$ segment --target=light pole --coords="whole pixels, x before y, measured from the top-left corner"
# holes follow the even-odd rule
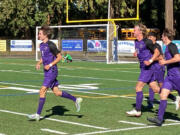
[[[173,0],[165,0],[165,27],[173,30],[174,25],[173,27],[174,20],[173,15]]]
[[[108,0],[108,19],[110,19],[110,0]],[[108,22],[109,24],[109,21]]]

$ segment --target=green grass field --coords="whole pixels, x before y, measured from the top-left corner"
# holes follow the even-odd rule
[[[180,126],[180,111],[175,111],[175,105],[169,102],[165,116],[165,122],[162,127],[157,127],[149,123],[146,119],[155,115],[159,105],[155,103],[155,108],[151,111],[144,108],[147,104],[145,99],[143,103],[143,114],[140,118],[128,117],[126,116],[125,112],[132,109],[135,102],[135,92],[134,88],[139,74],[138,64],[126,64],[108,65],[104,63],[86,62],[82,62],[62,63],[58,64],[59,70],[59,74],[58,79],[61,84],[61,89],[67,91],[73,95],[84,98],[83,99],[81,111],[77,113],[73,102],[66,99],[54,96],[51,92],[51,89],[47,95],[46,102],[42,112],[43,119],[38,122],[34,121],[28,121],[27,114],[35,113],[38,105],[39,96],[38,91],[42,84],[43,76],[42,67],[40,71],[36,71],[35,68],[36,61],[27,59],[13,59],[1,58],[0,61],[0,135],[54,135],[58,134],[81,135],[94,135],[98,134],[109,135],[117,135],[121,134],[126,135],[176,135],[180,133],[179,124]],[[148,88],[146,85],[143,91],[144,91],[144,98],[148,96]],[[155,95],[155,99],[159,99],[159,95]]]

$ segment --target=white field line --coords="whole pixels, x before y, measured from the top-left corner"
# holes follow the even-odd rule
[[[92,125],[85,124],[74,122],[62,120],[50,118],[44,118],[47,120],[54,121],[58,122],[63,123],[74,125],[85,127],[99,129],[103,130],[107,130],[108,128],[101,127]],[[0,110],[0,112],[8,113],[13,114],[24,116],[28,116],[28,114],[16,112],[11,111],[7,110]]]
[[[144,127],[139,127],[125,128],[117,129],[109,130],[101,131],[93,132],[85,133],[73,134],[76,135],[92,135],[97,134],[110,133],[115,132],[126,131],[135,130],[142,129],[153,128],[157,128],[157,126],[142,126]],[[163,127],[168,126],[176,125],[180,125],[180,123],[172,123],[168,124],[164,124],[162,125]]]
[[[120,97],[119,95],[114,95],[102,93],[90,92],[84,91],[70,90],[66,90],[69,91],[83,93],[85,93],[97,95],[107,96],[111,96]],[[0,82],[0,84],[7,84],[12,85],[23,86],[34,87],[38,87],[40,86],[27,85],[12,83]],[[32,92],[30,91],[32,90],[33,93],[35,91],[36,92],[40,91],[35,89],[27,89],[28,92]],[[6,89],[11,88],[11,87],[5,87],[7,88],[3,88],[1,89]],[[13,87],[12,86],[13,89],[17,88],[18,91],[18,87]],[[20,89],[23,90],[23,88],[19,88],[20,91]],[[59,86],[60,88],[61,90],[61,86]],[[50,92],[52,91],[47,91]]]
[[[0,135],[4,135],[6,134],[0,133]]]
[[[166,119],[166,121],[172,122],[176,122],[176,123],[180,122],[180,121],[171,119]]]
[[[81,78],[86,79],[101,80],[113,81],[122,82],[134,82],[132,83],[136,82],[138,81],[128,80],[114,79],[110,78],[106,79],[108,78],[104,78],[90,77],[86,77],[78,76],[64,75],[59,75],[57,76],[62,76],[74,78]],[[12,72],[17,73],[32,74],[39,74],[43,75],[45,73],[33,72],[26,72],[22,71],[10,70],[0,70],[0,72]]]
[[[49,129],[41,129],[41,131],[49,132],[52,133],[64,135],[69,133],[67,133],[58,131]]]
[[[70,85],[59,85],[59,88],[62,89],[90,89],[94,90],[99,89],[96,85],[100,85],[96,83],[92,83],[94,84],[84,84]],[[38,89],[42,86],[28,85],[14,83],[2,82],[0,82],[0,83],[3,84],[7,84],[20,86],[33,87],[38,88]],[[3,87],[2,89],[4,89]]]
[[[117,122],[128,124],[137,125],[146,126],[148,124],[139,123],[126,121],[119,121]]]
[[[0,84],[6,84],[19,86],[31,87],[40,88],[42,86],[29,85],[20,84],[14,83],[2,82],[0,82]]]
[[[118,95],[114,95],[102,93],[91,92],[85,91],[71,90],[64,89],[67,91],[70,91],[78,93],[85,93],[95,95],[108,96],[113,97],[117,97],[131,99],[136,99],[136,97],[124,96]],[[5,88],[0,88],[1,89],[11,89],[16,90],[25,91],[29,93],[34,93],[34,92],[36,93],[40,91],[37,89],[22,88],[18,87],[3,87]],[[23,86],[34,87],[38,87],[40,86],[27,85],[12,83],[0,82],[0,84],[7,84],[14,85]],[[174,104],[174,102],[172,102],[168,101],[168,104]],[[148,99],[144,98],[142,99],[145,101]],[[48,91],[48,93],[52,93],[52,91]],[[63,85],[59,85],[60,90],[61,88],[61,86]],[[90,84],[85,84],[86,86]]]
[[[70,90],[65,90],[68,91],[79,93],[85,93],[95,95],[107,96],[114,97],[128,98],[132,99],[131,97],[127,97],[118,95],[114,95],[102,93],[91,92],[85,91]],[[24,91],[28,93],[37,93],[40,91],[36,89],[23,88],[17,87],[6,87],[4,88],[0,88],[1,89],[6,89],[15,90]],[[52,93],[52,91],[47,91],[48,93]],[[0,83],[2,83],[1,81]],[[12,83],[11,85],[13,85]],[[22,84],[21,86],[23,86]],[[132,98],[134,99],[136,98]],[[144,100],[146,100],[145,98]]]
[[[62,66],[58,69],[64,68],[65,69],[72,70],[77,69],[92,70],[99,71],[103,71],[108,72],[106,71],[115,72],[124,72],[133,73],[137,74],[135,73],[140,73],[140,72],[126,71],[123,70],[126,69],[124,70],[129,69],[140,69],[138,68],[113,68],[115,69],[112,68],[109,70],[98,68],[93,68],[79,67],[62,67]],[[26,64],[12,63],[6,63],[6,65],[13,65],[26,66],[30,66],[35,67],[35,65]],[[0,64],[4,64],[2,63],[0,63]]]
[[[39,86],[29,85],[20,84],[14,83],[0,82],[0,84],[8,84],[12,85],[21,86],[33,87],[37,88],[37,89],[22,88],[18,87],[8,87],[0,88],[1,89],[11,89],[16,90],[25,91],[29,93],[31,93],[35,92],[35,93],[39,92],[39,88],[36,87],[40,87]],[[85,91],[71,90],[65,89],[66,91],[70,91],[78,93],[85,93],[95,95],[107,96],[116,97],[131,99],[136,99],[136,97],[124,96],[118,95],[114,95],[102,93],[91,92]],[[169,102],[171,101],[167,102],[170,104],[174,104],[174,102]],[[145,101],[148,99],[144,98],[142,99]],[[48,93],[52,93],[52,91],[48,91]],[[61,88],[61,86],[63,85],[59,85],[60,90]],[[64,88],[66,88],[65,85]],[[87,83],[86,85],[88,85]]]

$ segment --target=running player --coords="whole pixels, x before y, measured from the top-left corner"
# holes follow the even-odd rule
[[[54,94],[57,96],[63,97],[71,100],[74,101],[75,104],[77,109],[77,113],[80,109],[80,103],[82,102],[82,98],[77,98],[68,93],[64,91],[60,91],[58,87],[59,84],[57,79],[58,73],[57,63],[61,60],[62,57],[59,50],[58,50],[56,46],[53,42],[49,41],[49,39],[51,35],[51,31],[49,27],[48,26],[44,26],[40,28],[38,35],[39,40],[42,40],[42,42],[40,45],[41,57],[40,61],[36,64],[36,69],[39,70],[40,68],[40,66],[43,62],[44,75],[44,79],[42,87],[40,88],[39,95],[40,93],[39,105],[36,114],[28,115],[29,120],[30,119],[39,121],[40,119],[40,115],[44,105],[46,98],[46,93],[49,87],[50,88],[51,88]]]
[[[157,117],[152,118],[148,118],[146,119],[153,123],[154,123],[158,126],[161,126],[164,120],[164,115],[167,105],[167,98],[171,91],[173,90],[177,90],[179,94],[180,90],[180,56],[176,45],[172,43],[173,37],[174,37],[174,33],[173,31],[169,29],[165,29],[163,32],[162,37],[162,39],[164,43],[166,46],[165,54],[165,58],[166,60],[163,59],[159,61],[160,65],[166,65],[167,67],[167,75],[165,78],[160,95],[160,103]]]
[[[154,62],[154,68],[156,80],[158,83],[161,88],[164,80],[165,71],[165,67],[164,64],[162,67],[158,62],[158,60],[162,59],[163,59],[163,55],[161,47],[156,41],[157,38],[156,33],[152,32],[151,31],[148,35],[148,39],[152,40],[152,41],[155,46],[157,46],[158,49],[161,55],[159,56],[157,61]],[[148,108],[151,109],[153,108],[154,94],[153,90],[150,87],[149,89],[149,98],[147,102],[148,104]],[[176,110],[180,109],[179,108],[179,102],[180,98],[178,95],[177,97],[171,94],[169,94],[168,98],[169,98],[174,101],[176,106]]]
[[[140,64],[140,70],[141,70],[138,81],[136,85],[136,108],[130,111],[128,111],[125,113],[129,116],[134,116],[138,117],[141,116],[141,107],[143,99],[143,94],[142,90],[145,84],[147,83],[152,88],[154,92],[158,93],[160,90],[160,89],[155,80],[154,72],[153,67],[153,61],[155,61],[160,54],[157,48],[153,45],[152,41],[146,38],[147,28],[143,24],[139,24],[134,27],[134,36],[136,37],[135,46],[136,51],[133,56],[137,56],[139,60]]]

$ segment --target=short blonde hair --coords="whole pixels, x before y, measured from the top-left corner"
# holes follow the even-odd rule
[[[134,27],[138,27],[139,29],[142,33],[144,38],[147,37],[147,27],[144,25],[140,23],[141,24],[139,24]]]

